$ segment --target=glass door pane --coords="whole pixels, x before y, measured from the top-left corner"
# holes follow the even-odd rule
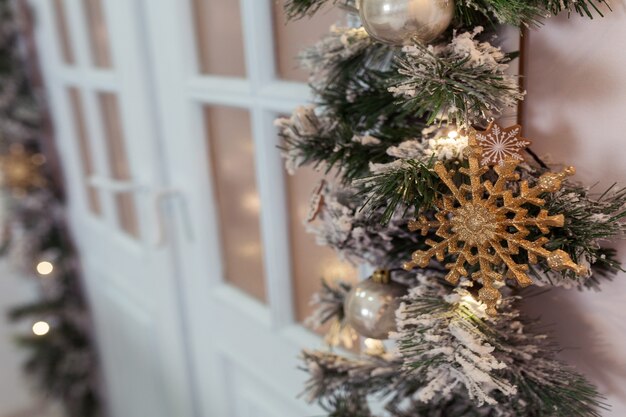
[[[254,153],[250,116],[247,110],[220,106],[205,106],[204,111],[205,123],[217,200],[218,205],[224,270],[226,281],[262,302],[266,301],[263,253],[260,230],[260,202],[257,190]]]
[[[123,129],[117,95],[109,92],[103,92],[98,94],[101,114],[105,135],[108,154],[108,159],[112,178],[119,181],[129,181],[132,179],[126,149]],[[123,231],[134,237],[139,237],[139,229],[134,197],[132,192],[120,192],[115,195],[119,223]]]
[[[235,77],[245,77],[246,73],[240,5],[239,0],[192,0],[192,7],[199,72],[206,75],[215,75]]]
[[[306,70],[300,69],[297,57],[302,49],[311,46],[319,41],[321,37],[328,33],[331,25],[339,23],[343,20],[344,13],[338,7],[326,7],[321,13],[310,18],[306,17],[300,20],[287,22],[283,8],[285,0],[277,0],[273,2],[274,26],[274,41],[276,53],[276,69],[278,78],[290,81],[306,82],[309,75]]]
[[[80,153],[83,177],[85,184],[89,208],[93,214],[101,215],[102,211],[100,197],[97,190],[92,186],[87,184],[87,180],[94,175],[94,168],[92,154],[88,136],[81,93],[79,89],[71,86],[68,90],[68,94],[72,111],[74,118],[75,133]]]

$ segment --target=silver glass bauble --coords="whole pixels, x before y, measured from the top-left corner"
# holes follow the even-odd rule
[[[384,43],[400,45],[410,42],[413,37],[424,43],[431,42],[444,32],[450,24],[454,15],[454,0],[359,0],[359,13],[364,27],[370,36]]]
[[[395,312],[399,306],[400,302],[399,297],[403,296],[406,292],[406,287],[402,285],[392,282],[384,284],[376,282],[370,278],[355,285],[347,295],[344,306],[344,311],[347,322],[362,336],[375,339],[386,339],[391,331],[396,331]]]

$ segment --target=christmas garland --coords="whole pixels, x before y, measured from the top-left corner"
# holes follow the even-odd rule
[[[96,354],[91,341],[89,313],[81,290],[80,267],[65,222],[66,214],[62,188],[43,153],[44,122],[43,111],[28,74],[34,74],[34,69],[27,66],[27,45],[24,41],[25,27],[18,18],[18,3],[7,0],[0,0],[0,165],[3,218],[2,253],[16,268],[20,274],[37,279],[41,298],[28,304],[13,307],[9,312],[10,319],[29,322],[31,333],[18,335],[15,340],[29,352],[25,364],[26,371],[31,374],[41,391],[63,402],[68,415],[72,417],[95,417],[100,415]]]
[[[596,288],[623,269],[615,253],[605,242],[625,236],[626,190],[614,186],[599,194],[571,180],[575,168],[553,169],[531,150],[532,141],[524,137],[520,126],[502,126],[495,121],[506,109],[516,107],[524,95],[516,77],[506,72],[517,51],[504,51],[492,42],[498,25],[533,26],[562,11],[592,18],[608,8],[603,1],[503,0],[358,0],[288,0],[284,9],[291,20],[313,15],[327,4],[346,8],[360,24],[334,28],[318,44],[300,54],[302,65],[310,70],[315,103],[277,121],[287,170],[292,173],[305,164],[334,175],[315,187],[306,226],[320,244],[334,248],[342,258],[377,269],[369,279],[355,285],[325,282],[314,300],[318,308],[309,322],[315,327],[331,322],[328,344],[351,346],[359,335],[367,337],[365,352],[357,357],[322,351],[304,351],[303,361],[310,378],[305,390],[308,400],[320,403],[332,416],[363,417],[375,415],[369,405],[374,398],[390,416],[597,416],[607,407],[597,389],[586,378],[558,359],[558,346],[518,307],[529,286],[560,286],[570,288]],[[393,339],[396,348],[385,351],[382,339]]]

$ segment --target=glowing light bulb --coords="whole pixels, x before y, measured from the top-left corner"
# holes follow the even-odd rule
[[[364,344],[366,348],[371,349],[369,348],[374,348],[378,346],[380,341],[376,339],[369,338],[365,338],[367,339],[364,339]]]
[[[49,331],[50,330],[50,326],[47,322],[43,321],[40,321],[33,324],[32,329],[33,333],[37,336],[42,336],[46,335]]]
[[[365,349],[365,353],[369,355],[375,356],[379,356],[385,354],[386,349],[382,341],[377,339],[366,338],[363,342]]]
[[[52,263],[47,261],[42,261],[37,264],[36,269],[39,274],[44,276],[47,275],[51,274],[54,269],[54,267]]]
[[[457,131],[453,130],[448,133],[448,137],[451,139],[455,139],[456,138],[460,135],[459,134]]]

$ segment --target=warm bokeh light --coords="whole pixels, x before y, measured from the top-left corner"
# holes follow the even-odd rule
[[[49,331],[50,327],[48,323],[44,321],[40,321],[33,324],[32,329],[33,333],[38,336],[42,336],[46,335]]]
[[[448,137],[451,139],[454,139],[458,137],[459,135],[459,133],[455,130],[453,130],[448,133]]]
[[[365,338],[363,342],[365,349],[365,353],[369,355],[376,356],[383,355],[386,350],[383,341],[376,339],[369,338]]]
[[[351,265],[346,262],[343,262],[337,259],[330,258],[325,264],[322,271],[322,277],[332,282],[339,280],[342,281],[350,281],[350,278],[354,276],[354,269]]]
[[[37,264],[36,268],[37,272],[41,275],[47,275],[51,274],[54,269],[54,267],[52,263],[47,261],[42,261]]]

